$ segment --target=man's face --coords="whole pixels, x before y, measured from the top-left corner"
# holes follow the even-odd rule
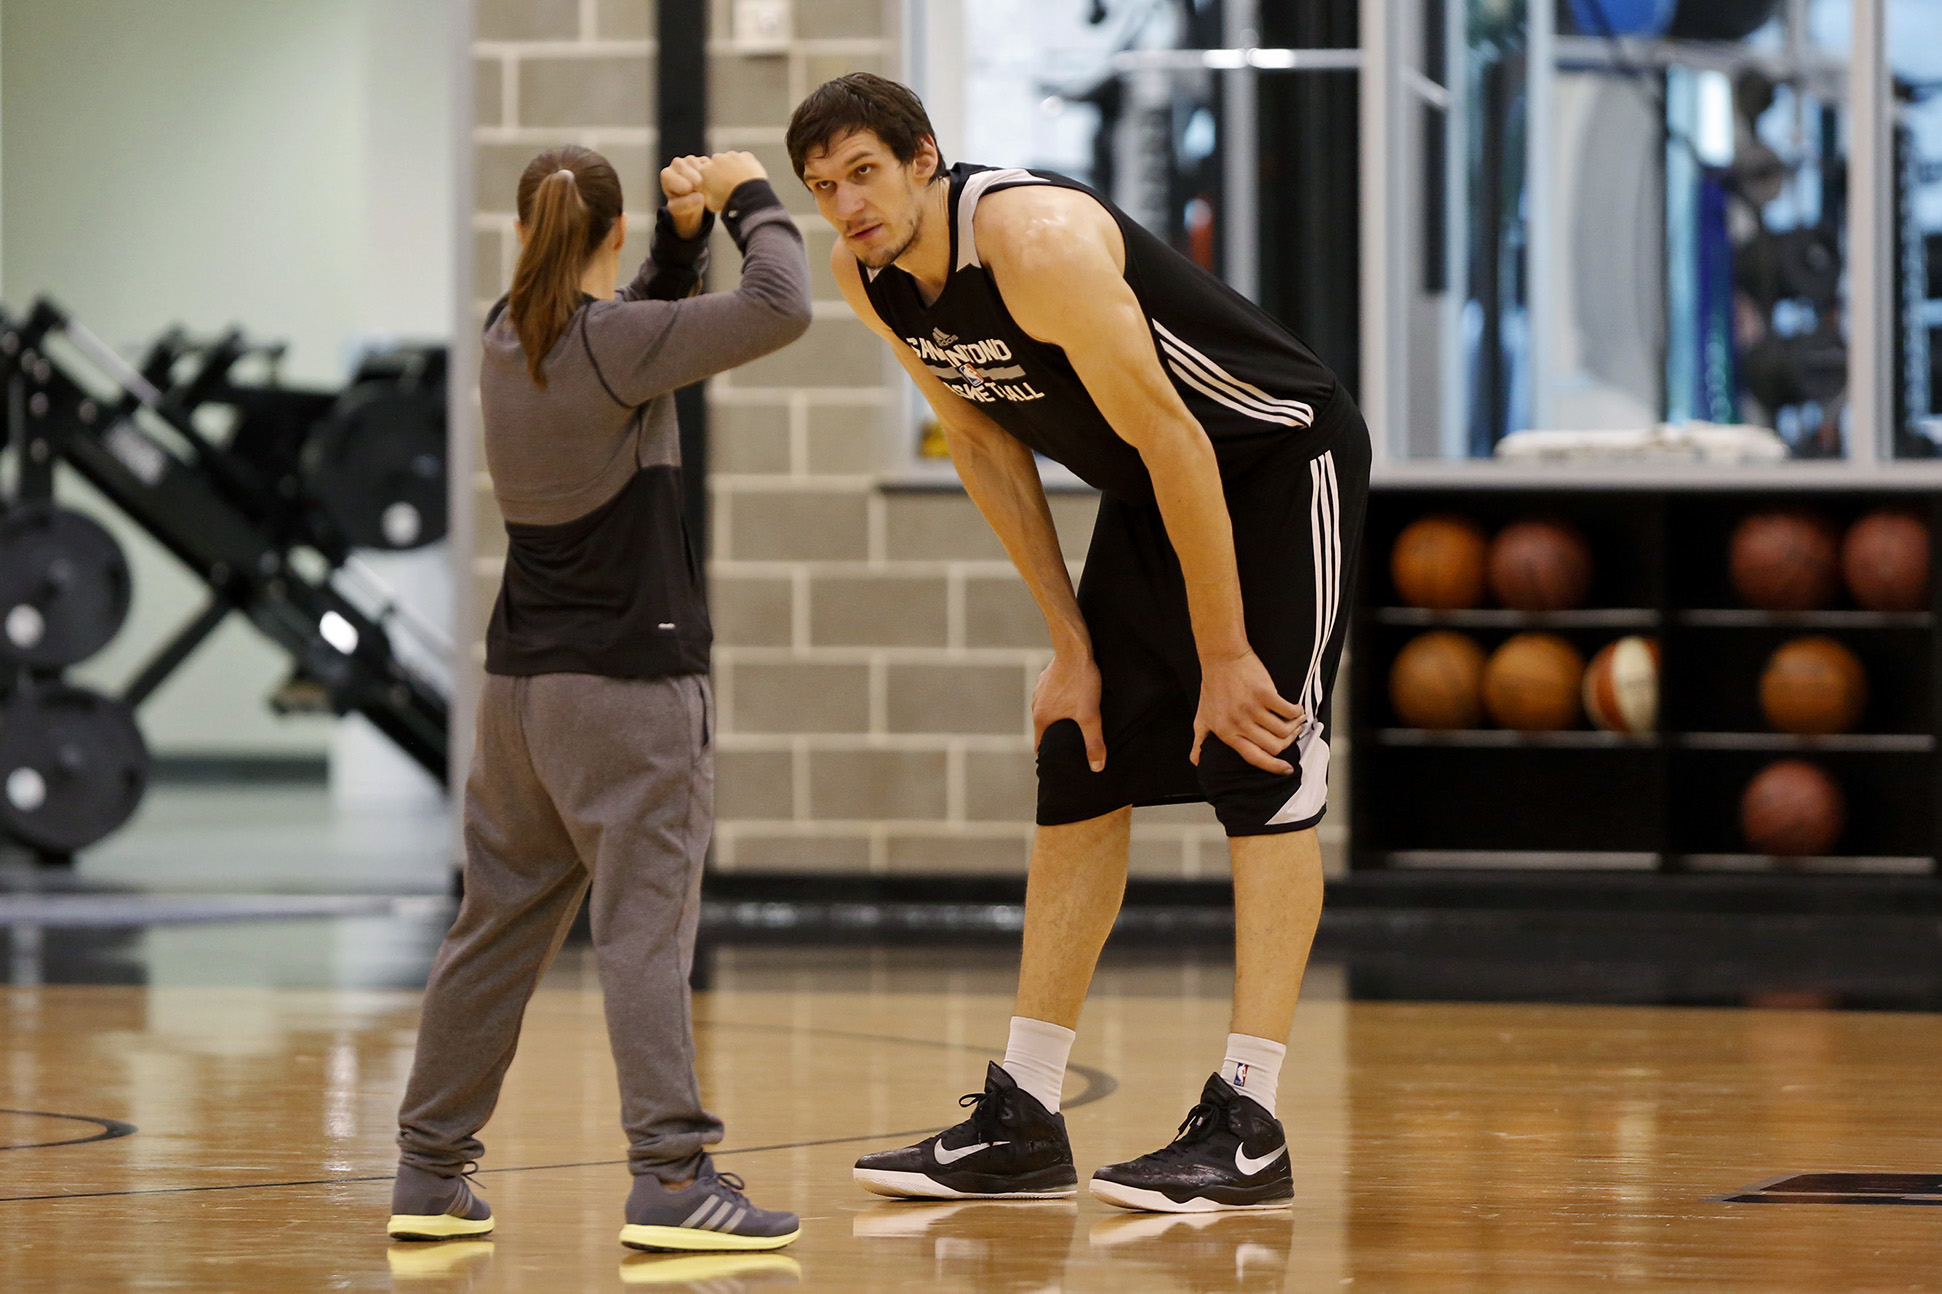
[[[934,146],[925,140],[912,164],[902,164],[872,130],[858,130],[835,139],[826,149],[808,154],[803,175],[823,217],[837,230],[846,246],[864,266],[878,270],[895,262],[917,237],[923,216],[923,195],[937,162]]]

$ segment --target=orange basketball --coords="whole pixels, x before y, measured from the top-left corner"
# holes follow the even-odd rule
[[[1655,638],[1633,635],[1616,640],[1598,651],[1586,669],[1583,684],[1583,704],[1587,716],[1599,729],[1633,734],[1653,732],[1656,725],[1659,689],[1659,647]]]
[[[1747,605],[1757,609],[1781,612],[1814,610],[1828,606],[1838,588],[1839,532],[1826,518],[1807,511],[1787,510],[1758,513],[1748,516],[1736,528],[1730,540],[1730,574],[1733,585]]]
[[[1842,545],[1842,568],[1846,583],[1857,605],[1872,611],[1901,612],[1921,610],[1929,604],[1930,540],[1927,524],[1912,509],[1882,508],[1863,516],[1850,527]]]
[[[1831,637],[1814,635],[1796,638],[1782,645],[1771,655],[1760,680],[1760,705],[1770,724],[1778,731],[1803,735],[1821,735],[1851,731],[1865,710],[1868,694],[1866,671],[1852,651]]]
[[[1402,530],[1392,549],[1390,567],[1397,593],[1407,605],[1438,610],[1465,609],[1479,606],[1483,599],[1486,538],[1481,528],[1468,518],[1440,513],[1418,519]]]
[[[1507,525],[1491,543],[1488,555],[1488,578],[1491,591],[1504,607],[1526,611],[1555,611],[1575,608],[1583,603],[1592,583],[1593,566],[1590,548],[1578,530],[1558,521],[1531,519]]]
[[[1486,658],[1482,649],[1469,635],[1438,630],[1414,638],[1400,651],[1390,671],[1389,688],[1393,707],[1403,723],[1418,728],[1444,730],[1478,727],[1482,716],[1482,677]]]
[[[1781,760],[1767,766],[1748,783],[1741,800],[1741,828],[1748,845],[1758,853],[1785,856],[1823,855],[1836,844],[1845,825],[1845,798],[1838,784],[1816,765],[1798,760]]]
[[[1528,633],[1510,637],[1490,657],[1485,667],[1483,687],[1484,703],[1491,716],[1503,727],[1521,731],[1553,731],[1574,727],[1578,716],[1584,657],[1567,640],[1552,634]]]

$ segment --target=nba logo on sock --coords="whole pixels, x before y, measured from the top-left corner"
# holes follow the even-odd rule
[[[1233,1086],[1238,1089],[1245,1089],[1250,1065],[1244,1062],[1237,1062]]]

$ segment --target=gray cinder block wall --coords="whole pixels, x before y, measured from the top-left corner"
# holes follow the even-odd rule
[[[1030,685],[1048,656],[1043,623],[992,535],[961,492],[886,489],[907,429],[901,372],[843,304],[827,269],[832,234],[789,169],[782,141],[789,110],[814,84],[852,69],[898,74],[897,0],[794,0],[794,36],[782,51],[747,53],[733,45],[730,0],[713,0],[710,76],[711,147],[747,149],[763,159],[806,236],[816,294],[815,325],[794,347],[710,382],[711,595],[717,634],[715,677],[720,705],[717,867],[741,871],[1022,874],[1029,849],[1034,792],[1029,710]],[[479,315],[506,288],[515,254],[512,201],[516,176],[535,150],[566,139],[598,148],[615,162],[627,196],[630,225],[645,233],[658,196],[653,121],[653,0],[478,0],[475,17],[475,134],[474,295]],[[1227,864],[1221,833],[1204,805],[1140,812],[1135,829],[1134,874],[1152,877],[1222,876]],[[475,643],[496,590],[504,535],[484,477],[476,480]],[[1095,503],[1088,495],[1058,495],[1052,503],[1076,575]],[[717,288],[732,284],[737,255],[725,242],[716,250]]]

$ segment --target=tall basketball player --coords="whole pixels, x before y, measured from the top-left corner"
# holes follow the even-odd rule
[[[855,1178],[883,1195],[1030,1199],[1074,1194],[1078,1182],[1059,1106],[1063,1073],[1090,979],[1124,894],[1132,806],[1210,800],[1230,837],[1236,909],[1236,986],[1226,1054],[1170,1145],[1093,1174],[1091,1193],[1123,1208],[1175,1211],[1287,1207],[1292,1197],[1290,1162],[1276,1110],[1277,1081],[1323,894],[1316,826],[1325,811],[1333,684],[1364,513],[1370,444],[1355,403],[1311,351],[1262,312],[1083,186],[1054,174],[943,163],[923,105],[905,86],[860,73],[822,84],[796,109],[786,137],[792,164],[839,235],[831,265],[852,309],[889,343],[938,416],[963,483],[1029,586],[1049,627],[1054,654],[1032,697],[1039,789],[1018,997],[1003,1065],[992,1064],[970,1119],[916,1145],[862,1157]],[[1070,585],[1033,454],[1063,462],[1103,495],[1080,587]]]

